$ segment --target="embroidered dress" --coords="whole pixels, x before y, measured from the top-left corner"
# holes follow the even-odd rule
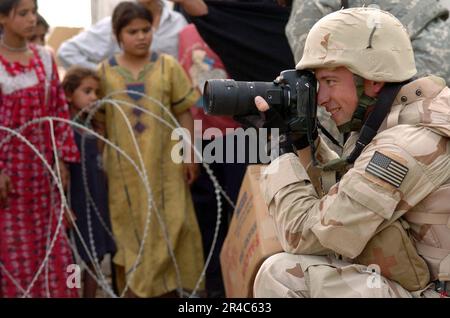
[[[0,167],[11,179],[12,191],[8,196],[6,207],[0,207],[0,297],[21,297],[33,282],[29,297],[77,297],[77,290],[67,288],[68,275],[67,268],[73,262],[72,255],[65,233],[65,227],[61,227],[47,263],[38,276],[38,271],[45,258],[47,250],[55,234],[58,219],[61,213],[59,194],[56,189],[48,171],[42,162],[29,146],[17,138],[7,138],[8,134],[4,131],[0,131]],[[29,45],[33,55],[28,64],[10,63],[0,54],[0,126],[7,127],[16,130],[23,125],[35,119],[48,116],[68,118],[68,108],[51,55],[44,48]],[[54,166],[54,159],[49,122],[38,124],[34,124],[20,131],[23,136],[41,153],[50,166]],[[55,122],[54,127],[58,157],[67,162],[75,162],[80,159],[73,137],[73,133],[69,125]]]
[[[160,222],[156,216],[156,210],[152,208],[152,215],[148,233],[137,269],[130,283],[131,290],[140,297],[149,297],[158,296],[174,290],[179,287],[175,267],[167,249],[173,250],[180,271],[181,287],[190,290],[194,289],[204,264],[200,233],[194,211],[189,188],[184,179],[182,165],[174,163],[171,157],[172,148],[177,142],[171,140],[172,130],[155,119],[139,110],[121,106],[130,122],[142,155],[152,192],[154,204],[158,210],[170,241],[170,248],[166,243]],[[123,267],[126,273],[130,273],[139,253],[140,243],[144,236],[144,226],[146,221],[148,197],[143,183],[130,163],[110,147],[107,147],[106,163],[109,189],[109,205],[113,231],[117,244],[117,252],[114,258],[115,264]],[[113,58],[101,64],[100,73],[104,95],[119,91],[128,90],[143,93],[161,102],[166,110],[174,114],[180,114],[188,110],[200,97],[192,87],[182,67],[170,56],[153,54],[151,59],[136,79]],[[138,156],[125,121],[117,109],[107,104],[106,111],[106,127],[108,138],[122,149],[139,165]],[[154,103],[136,94],[115,94],[114,99],[137,105],[152,112],[173,124],[168,114]]]

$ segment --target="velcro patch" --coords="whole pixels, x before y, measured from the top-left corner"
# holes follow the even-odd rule
[[[394,186],[394,187],[399,188],[408,172],[409,169],[405,166],[383,154],[377,151],[376,151],[370,161],[366,168],[366,172],[367,172]]]

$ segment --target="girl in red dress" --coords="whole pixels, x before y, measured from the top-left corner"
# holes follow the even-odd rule
[[[69,115],[63,91],[60,84],[55,64],[50,53],[42,47],[29,44],[25,40],[33,34],[37,18],[37,0],[1,0],[0,5],[0,24],[2,31],[0,39],[0,297],[76,297],[78,293],[71,282],[69,268],[73,261],[64,226],[59,226],[61,213],[59,193],[54,185],[53,179],[41,160],[30,147],[18,138],[12,137],[2,127],[6,127],[20,132],[42,155],[51,167],[58,161],[62,177],[69,175],[64,162],[75,162],[79,160],[79,154],[73,138],[73,133],[69,125],[54,121],[54,132],[58,156],[54,155],[52,143],[50,124],[46,122],[31,125],[24,129],[19,128],[32,120],[48,116],[68,119]],[[46,253],[51,250],[50,257],[46,258]]]

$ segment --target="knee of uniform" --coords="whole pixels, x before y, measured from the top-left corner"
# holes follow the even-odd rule
[[[284,263],[291,258],[292,254],[284,252],[280,253],[278,253],[271,256],[266,259],[262,264],[259,270],[264,269],[269,269],[274,267],[278,267],[281,266],[279,265]]]
[[[271,256],[264,261],[259,269],[255,278],[254,287],[254,297],[260,298],[285,297],[282,295],[275,295],[277,289],[273,287],[279,284],[278,282],[281,276],[285,275],[286,265],[286,260],[289,259],[290,254],[282,252]]]

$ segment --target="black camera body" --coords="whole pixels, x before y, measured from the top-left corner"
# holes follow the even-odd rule
[[[259,113],[255,105],[254,98],[259,95],[266,100],[270,107],[275,109],[285,121],[290,131],[298,133],[305,134],[315,128],[317,124],[317,106],[316,102],[317,82],[313,73],[308,71],[288,70],[282,71],[279,77],[272,82],[242,82],[238,81],[221,79],[209,80],[205,83],[203,99],[203,104],[205,113],[213,115],[223,115],[237,117],[253,116]]]

